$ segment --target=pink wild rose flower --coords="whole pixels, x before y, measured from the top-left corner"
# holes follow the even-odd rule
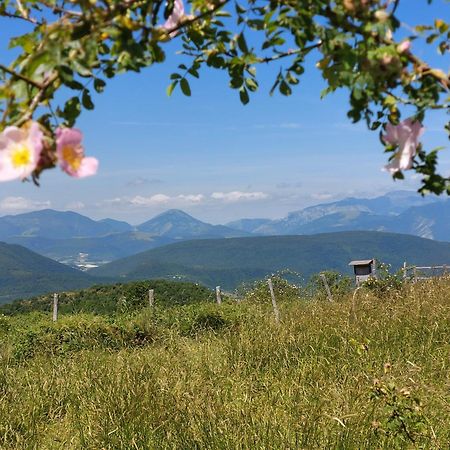
[[[401,170],[408,170],[412,168],[413,160],[416,154],[416,150],[419,144],[419,140],[425,129],[420,122],[408,118],[397,125],[387,124],[386,129],[386,134],[382,136],[383,141],[387,144],[398,146],[399,148],[391,162],[385,166],[385,170],[389,171],[392,175]]]
[[[175,0],[173,10],[171,14],[163,25],[162,28],[169,31],[178,26],[182,18],[184,17],[185,13],[183,0]],[[175,32],[169,34],[172,37],[177,33]]]
[[[37,122],[29,122],[20,128],[13,126],[6,127],[0,135],[0,181],[7,181],[19,178],[23,180],[30,175],[36,168],[39,162],[40,156],[43,146],[43,134]]]
[[[397,51],[400,53],[404,53],[409,51],[411,47],[411,41],[409,40],[405,40],[397,46]]]
[[[60,127],[55,130],[56,139],[58,162],[64,172],[75,178],[80,178],[95,175],[98,168],[98,161],[96,158],[84,156],[84,148],[81,143],[83,136],[81,130],[70,128],[62,128]]]

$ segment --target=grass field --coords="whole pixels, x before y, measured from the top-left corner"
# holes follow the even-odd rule
[[[302,300],[289,293],[277,292],[282,321],[279,325],[273,319],[270,301],[258,291],[240,303],[228,301],[221,305],[203,303],[141,310],[113,315],[66,314],[54,325],[46,312],[38,312],[0,317],[0,449],[298,449],[378,449],[413,448],[445,449],[450,447],[450,278],[410,285],[379,298],[364,292],[358,292],[355,316],[350,315],[351,296],[345,296],[332,303],[316,300]]]

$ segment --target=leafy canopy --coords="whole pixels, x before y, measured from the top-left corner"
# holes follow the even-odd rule
[[[36,183],[41,172],[57,164],[55,130],[58,126],[73,127],[83,109],[93,110],[92,90],[102,94],[110,78],[127,71],[139,72],[146,67],[165,61],[165,43],[175,39],[189,63],[180,65],[171,76],[168,94],[179,88],[185,96],[191,96],[190,77],[198,78],[203,66],[225,71],[229,77],[231,88],[237,91],[243,104],[248,103],[252,94],[258,90],[257,65],[277,62],[272,91],[289,97],[300,81],[308,55],[319,56],[316,66],[327,83],[323,96],[345,87],[349,94],[348,118],[354,122],[364,120],[370,130],[377,130],[391,164],[406,155],[407,164],[392,170],[394,178],[403,178],[402,170],[411,168],[423,177],[420,192],[450,193],[450,178],[439,174],[438,149],[424,149],[421,144],[382,138],[386,125],[396,126],[408,117],[412,123],[423,121],[428,111],[448,108],[450,80],[448,74],[422,60],[414,53],[414,49],[425,45],[443,55],[449,52],[450,25],[438,17],[433,23],[415,27],[408,39],[398,39],[401,19],[398,15],[399,0],[238,0],[193,0],[183,5],[182,0],[15,0],[1,0],[0,13],[4,20],[26,21],[30,31],[10,40],[9,47],[19,49],[19,56],[9,65],[0,64],[0,132],[9,126],[23,127],[32,120],[38,122],[45,135],[41,157],[31,176]],[[424,1],[424,8],[433,1]]]

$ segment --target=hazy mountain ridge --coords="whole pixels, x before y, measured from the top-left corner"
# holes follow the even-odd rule
[[[18,244],[46,256],[73,266],[81,267],[87,262],[79,258],[88,258],[88,265],[97,265],[181,240],[201,238],[215,238],[245,236],[251,235],[245,231],[235,230],[225,226],[209,224],[194,218],[183,211],[175,210],[169,210],[136,227],[125,222],[112,219],[105,219],[97,221],[73,212],[65,212],[49,210],[41,210],[36,212],[0,217],[0,240],[10,243]]]
[[[372,199],[347,198],[336,202],[316,205],[289,213],[286,218],[264,222],[260,225],[247,229],[256,235],[297,235],[343,231],[355,231],[359,230],[384,231],[409,234],[432,239],[450,241],[450,200],[433,197],[423,198],[415,194],[399,191]]]
[[[57,211],[49,209],[45,209],[28,213],[0,217],[0,240],[5,240],[14,237],[41,237],[55,239],[64,239],[78,237],[99,237],[118,232],[123,232],[126,227],[130,231],[133,227],[125,222],[122,222],[111,219],[96,221],[77,213],[70,211]]]
[[[404,233],[437,240],[450,241],[450,201],[434,197],[423,198],[412,192],[397,191],[371,199],[348,198],[338,201],[315,205],[289,213],[285,218],[274,220],[261,218],[236,220],[225,225],[213,225],[199,220],[180,210],[169,210],[137,226],[113,219],[93,220],[75,212],[44,210],[12,216],[0,217],[0,241],[19,244],[48,257],[76,267],[90,267],[179,241],[197,239],[211,239],[253,236],[296,235],[365,230]]]
[[[237,237],[249,235],[247,232],[238,230],[222,225],[213,225],[201,221],[180,210],[172,209],[160,214],[138,226],[137,229],[155,236],[162,236],[174,239],[184,239],[200,238]]]

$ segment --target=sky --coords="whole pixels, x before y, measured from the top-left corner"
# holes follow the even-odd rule
[[[242,106],[236,91],[229,89],[226,75],[217,71],[203,70],[200,80],[191,80],[192,98],[184,97],[177,89],[170,98],[165,94],[170,75],[183,60],[175,53],[176,41],[167,46],[167,59],[164,64],[152,66],[139,74],[124,74],[109,82],[104,94],[94,96],[95,111],[84,111],[76,126],[83,131],[86,154],[101,160],[97,176],[79,180],[72,179],[58,170],[46,171],[41,178],[41,187],[17,181],[0,184],[0,215],[14,214],[45,208],[72,210],[96,219],[109,217],[138,224],[167,209],[178,208],[210,223],[221,223],[245,217],[277,218],[307,206],[351,196],[372,197],[397,189],[415,190],[418,185],[418,177],[408,173],[406,181],[394,181],[382,168],[387,161],[377,133],[366,130],[363,124],[352,124],[346,116],[348,104],[346,92],[342,91],[320,100],[320,93],[325,85],[311,60],[307,70],[291,97],[268,96],[279,66],[258,67],[260,90],[252,96],[250,104]],[[401,1],[399,15],[404,21],[404,30],[417,23],[432,23],[435,17],[448,18],[450,7],[446,0],[436,0],[430,8],[424,0]],[[441,156],[440,170],[447,177],[450,173],[450,150],[443,126],[448,119],[443,112],[435,112],[428,118],[423,142],[427,148],[446,146]],[[8,37],[22,33],[23,28],[14,21],[0,19],[0,62],[11,61],[11,54],[6,50]],[[415,47],[420,56],[449,70],[449,61],[440,60],[428,49]]]

